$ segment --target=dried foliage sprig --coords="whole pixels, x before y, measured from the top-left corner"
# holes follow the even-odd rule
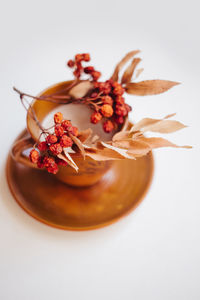
[[[169,115],[162,119],[157,119],[145,118],[131,126],[128,120],[128,115],[132,108],[125,102],[124,93],[141,96],[148,95],[153,95],[163,93],[179,83],[165,80],[149,80],[138,82],[132,82],[133,77],[137,78],[144,69],[135,70],[142,59],[135,57],[140,51],[136,50],[128,53],[116,66],[110,79],[104,82],[98,81],[102,74],[92,66],[83,66],[83,62],[90,62],[90,54],[77,54],[73,60],[69,60],[67,64],[73,71],[75,78],[70,85],[59,91],[50,95],[34,96],[22,92],[15,88],[14,89],[20,96],[22,103],[41,130],[41,135],[45,135],[45,141],[36,143],[33,150],[30,153],[30,160],[41,168],[45,167],[50,173],[57,173],[59,165],[69,165],[78,171],[78,167],[73,160],[68,151],[68,147],[72,147],[74,151],[79,152],[85,160],[86,156],[99,161],[122,159],[135,159],[146,154],[153,149],[161,147],[192,148],[189,146],[178,146],[163,138],[151,137],[146,138],[143,134],[147,132],[168,133],[174,132],[187,126],[175,120],[168,120],[175,115]],[[54,117],[54,134],[50,133],[49,129],[44,129],[38,120],[34,110],[31,105],[27,105],[26,97],[42,101],[48,101],[59,104],[67,104],[71,103],[88,105],[92,110],[90,122],[94,124],[102,121],[104,131],[108,133],[115,129],[117,132],[109,142],[101,141],[98,136],[94,135],[90,128],[78,133],[78,129],[72,125],[69,120],[64,120],[62,115],[59,111]],[[131,59],[130,65],[125,70],[121,77],[119,75],[122,69]],[[83,74],[88,76],[87,80],[80,79]]]

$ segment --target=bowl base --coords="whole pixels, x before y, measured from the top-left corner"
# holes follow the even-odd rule
[[[31,168],[18,163],[9,155],[7,162],[7,180],[11,191],[16,201],[29,215],[46,224],[57,228],[71,230],[86,230],[99,228],[113,223],[134,209],[141,201],[145,195],[151,183],[153,171],[153,156],[151,152],[149,154],[136,160],[125,160],[115,161],[112,167],[99,182],[92,186],[79,188],[70,186],[60,181],[53,175],[47,172]],[[19,137],[23,138],[23,132]]]

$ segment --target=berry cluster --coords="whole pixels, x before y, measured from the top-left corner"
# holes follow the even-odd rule
[[[120,125],[124,123],[124,119],[128,114],[131,110],[131,107],[127,104],[125,102],[123,95],[125,91],[121,84],[110,79],[105,82],[94,82],[94,89],[91,94],[91,97],[95,99],[95,101],[98,105],[96,106],[94,111],[91,116],[91,122],[94,124],[98,123],[103,117],[107,119],[103,124],[103,128],[105,132],[110,133],[114,128],[114,124]]]
[[[75,68],[73,73],[76,78],[80,78],[83,73],[90,75],[95,88],[91,91],[89,96],[87,95],[85,99],[85,103],[88,103],[94,110],[91,116],[91,123],[96,124],[104,118],[103,128],[105,132],[109,133],[117,126],[124,124],[124,119],[132,109],[127,103],[126,105],[123,95],[125,90],[119,82],[115,82],[111,79],[104,82],[98,82],[98,80],[101,75],[101,73],[95,70],[93,66],[83,67],[82,62],[86,62],[90,61],[90,54],[77,54],[74,60],[69,60],[67,65],[71,68]]]
[[[63,160],[56,157],[63,152],[63,148],[72,147],[73,143],[71,136],[78,136],[78,131],[77,127],[72,126],[71,122],[68,120],[63,120],[63,115],[59,112],[54,115],[54,134],[44,132],[45,136],[46,134],[45,140],[36,145],[37,149],[31,149],[29,157],[31,162],[36,164],[40,168],[46,168],[49,173],[57,174],[58,170],[58,165],[67,165],[67,163]]]
[[[100,78],[101,74],[100,72],[95,70],[93,66],[84,67],[82,66],[82,62],[89,62],[90,60],[90,55],[87,53],[82,53],[84,54],[79,54],[75,55],[75,56],[74,60],[69,60],[67,64],[69,68],[74,68],[74,72],[73,73],[76,78],[80,78],[83,72],[90,75],[93,81],[97,81]]]

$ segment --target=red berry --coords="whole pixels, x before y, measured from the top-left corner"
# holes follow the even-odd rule
[[[115,113],[120,116],[126,116],[128,113],[126,108],[125,105],[119,105],[117,104],[115,108]]]
[[[30,151],[29,158],[32,163],[37,163],[39,158],[39,152],[37,150],[33,149]]]
[[[62,126],[61,125],[57,125],[56,127],[55,125],[55,133],[57,137],[61,137],[64,133],[64,130]]]
[[[55,162],[56,162],[58,166],[67,166],[68,164],[66,161],[57,157],[55,158]]]
[[[97,71],[93,71],[91,74],[93,78],[94,81],[96,81],[100,78],[101,74],[101,73]]]
[[[109,81],[107,81],[104,83],[103,90],[104,94],[109,94],[111,91],[111,85]]]
[[[126,104],[125,105],[127,112],[128,112],[132,111],[132,107],[130,105]]]
[[[71,147],[73,144],[73,142],[71,138],[66,135],[63,135],[60,140],[60,144],[63,148],[67,147]]]
[[[104,88],[104,83],[102,82],[94,82],[94,88],[100,90],[98,91],[103,92]]]
[[[121,95],[126,91],[120,86],[115,88],[114,87],[113,93],[116,95]]]
[[[75,77],[79,78],[81,74],[81,73],[80,69],[76,69],[73,73]]]
[[[89,67],[85,67],[84,70],[85,73],[88,74],[92,73],[94,71],[94,67],[92,66],[87,66]]]
[[[104,104],[101,108],[101,111],[102,115],[109,118],[110,117],[113,115],[113,110],[112,106],[108,104]]]
[[[111,79],[107,80],[106,82],[110,84],[110,86],[113,86],[114,81]]]
[[[106,133],[107,133],[111,132],[114,128],[114,127],[113,123],[109,120],[108,119],[105,123],[104,121],[103,128]]]
[[[95,124],[99,122],[102,118],[102,115],[98,112],[93,112],[93,114],[91,116],[91,123]]]
[[[55,135],[49,134],[46,138],[46,142],[49,144],[53,144],[57,142],[58,139],[57,138]]]
[[[57,157],[55,159],[56,164],[62,166],[67,166],[68,164],[66,161]]]
[[[37,147],[41,152],[43,152],[47,150],[48,148],[48,144],[44,141],[42,142],[40,142]]]
[[[44,166],[47,168],[56,161],[52,158],[47,156],[46,155],[43,159]]]
[[[52,165],[47,168],[47,170],[49,173],[56,174],[58,171],[58,165],[54,162]]]
[[[71,122],[68,120],[64,120],[61,125],[64,129],[64,130],[68,130],[68,127],[72,126]]]
[[[49,145],[51,146],[49,148],[53,155],[57,155],[63,152],[61,151],[63,150],[61,144],[60,143],[56,143],[56,144]]]
[[[121,116],[115,116],[114,120],[116,123],[120,125],[124,123],[124,118]]]
[[[49,173],[51,173],[56,174],[58,171],[58,166],[53,158],[52,158],[45,156],[43,160],[44,165]]]
[[[101,99],[104,104],[108,104],[112,106],[113,104],[113,99],[109,96],[103,96]]]
[[[75,57],[75,61],[78,63],[80,63],[83,59],[83,55],[81,54],[77,54]]]
[[[90,55],[88,53],[84,53],[83,55],[82,53],[83,59],[83,60],[87,62],[90,61]]]
[[[69,68],[70,66],[70,68],[74,67],[74,63],[75,64],[73,60],[69,60],[67,64]]]
[[[55,124],[60,124],[62,122],[63,116],[61,112],[57,112],[54,116],[54,120]]]
[[[123,97],[119,96],[117,96],[115,100],[117,104],[122,104],[120,105],[124,104],[125,100]]]
[[[97,92],[93,92],[90,96],[91,98],[95,98],[99,95],[98,94]]]
[[[37,163],[38,168],[44,168],[44,161],[43,163],[44,157],[42,156],[40,156]]]
[[[112,86],[113,88],[120,87],[121,87],[121,84],[116,81],[113,82],[112,80]]]
[[[69,128],[68,131],[70,133],[75,136],[78,136],[78,128],[74,126],[73,126]]]

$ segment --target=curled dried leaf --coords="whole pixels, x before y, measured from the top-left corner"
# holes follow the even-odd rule
[[[84,159],[85,159],[85,152],[84,147],[81,141],[79,140],[81,139],[79,139],[75,136],[69,133],[69,135],[75,144],[76,144],[80,151]]]
[[[92,132],[93,132],[91,128],[87,128],[89,129],[84,130],[80,132],[79,131],[78,139],[83,143],[87,141],[87,140],[91,138],[92,134]]]
[[[76,170],[77,173],[79,168],[73,160],[70,155],[65,148],[63,150],[65,155],[61,154],[57,155],[58,157],[59,158],[67,162],[70,166]]]
[[[121,132],[117,132],[113,137],[112,140],[113,142],[127,139],[131,138],[132,134],[130,131],[119,131]]]
[[[112,150],[112,149],[105,148],[94,152],[89,150],[86,151],[86,156],[88,156],[93,159],[99,161],[117,160],[125,159],[125,157],[117,152]]]
[[[142,131],[144,132],[148,131],[160,133],[171,133],[177,131],[186,127],[188,127],[178,121],[172,120],[163,120],[159,122],[146,127],[144,127]]]
[[[84,150],[87,151],[85,150],[90,150],[96,152],[97,150],[97,149],[95,145],[87,144],[83,144]]]
[[[179,84],[181,83],[171,81],[163,80],[145,80],[147,81],[143,81],[135,83],[127,83],[125,87],[127,93],[135,95],[143,96],[148,95],[153,95],[162,93],[168,90],[174,86]]]
[[[125,56],[117,65],[112,76],[111,77],[112,80],[114,81],[118,81],[119,71],[120,73],[120,71],[127,62],[135,55],[141,51],[139,50],[134,50],[136,51],[132,51],[125,55]]]
[[[181,148],[185,148],[189,149],[193,147],[187,145],[183,146],[180,146],[175,144],[171,142],[166,139],[158,137],[153,137],[149,138],[142,136],[140,139],[140,141],[142,141],[149,145],[150,148],[152,149],[164,147],[170,147]]]
[[[92,82],[91,82],[87,80],[86,81],[82,81],[78,83],[73,87],[70,89],[69,94],[71,97],[76,98],[81,98],[88,94],[88,93],[93,87],[93,86]]]
[[[138,155],[142,156],[147,154],[150,150],[151,152],[151,147],[145,141],[141,140],[133,140],[129,139],[131,140],[124,140],[113,143],[114,146],[129,150],[126,152],[129,154],[135,155],[139,156]]]
[[[130,82],[135,70],[137,66],[141,60],[140,58],[136,58],[134,59],[133,59],[131,63],[125,71],[122,77],[121,82],[123,84],[128,83]]]
[[[126,116],[122,127],[121,132],[126,131],[128,128],[130,124],[128,117],[129,116]]]
[[[127,150],[125,149],[124,149],[114,146],[111,145],[103,142],[101,142],[102,145],[107,148],[116,152],[122,156],[126,158],[133,159],[133,157],[127,154]]]
[[[175,115],[173,114],[169,114],[171,115],[168,115],[162,119],[159,119],[145,118],[140,121],[134,125],[133,126],[130,131],[130,132],[139,131],[139,130],[143,132],[149,131],[153,132],[164,133],[171,133],[186,127],[185,125],[180,122],[173,120],[166,120],[169,118]]]
[[[100,138],[98,135],[94,135],[91,139],[91,143],[93,144],[97,142]]]

